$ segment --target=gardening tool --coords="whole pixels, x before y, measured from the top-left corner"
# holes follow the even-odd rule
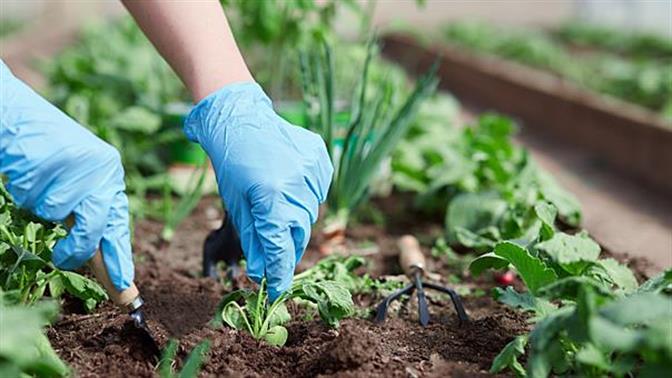
[[[144,313],[142,309],[144,302],[139,293],[138,289],[134,283],[128,288],[120,292],[115,288],[110,279],[104,263],[101,251],[99,249],[89,263],[90,267],[99,283],[103,286],[114,303],[121,308],[129,311],[129,314],[144,343],[150,348],[150,352],[155,356],[160,358],[161,353],[160,348],[156,340],[152,335],[146,321]]]
[[[417,290],[419,321],[424,328],[429,322],[429,314],[427,301],[424,289],[428,288],[447,293],[450,297],[456,310],[460,323],[470,321],[465,311],[461,300],[458,294],[452,289],[427,282],[423,282],[422,278],[424,274],[425,266],[425,259],[420,248],[419,243],[415,237],[411,235],[405,235],[400,238],[398,242],[398,246],[400,250],[399,261],[404,272],[411,280],[410,284],[386,297],[383,301],[377,308],[375,321],[379,323],[384,321],[386,316],[387,310],[391,302],[405,294],[412,294],[413,290]]]
[[[240,273],[239,261],[242,259],[243,255],[241,244],[237,233],[227,213],[225,213],[222,224],[219,229],[211,231],[208,235],[204,243],[203,250],[203,263],[202,261],[203,276],[218,279],[217,264],[220,260],[227,264],[227,278],[234,283]]]

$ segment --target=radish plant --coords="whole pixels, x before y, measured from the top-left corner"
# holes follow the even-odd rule
[[[258,291],[244,290],[238,290],[228,294],[223,299],[221,305],[221,320],[229,326],[238,330],[244,330],[252,335],[255,339],[262,340],[273,346],[283,346],[289,334],[284,326],[291,318],[285,303],[291,299],[299,299],[314,303],[317,307],[320,317],[325,323],[336,328],[340,319],[354,314],[354,307],[350,293],[343,285],[335,281],[318,281],[306,279],[297,279],[289,290],[284,293],[272,303],[268,303],[268,296],[264,279],[261,284]]]
[[[639,287],[632,271],[612,258],[600,259],[600,246],[584,232],[572,235],[558,231],[553,226],[557,211],[549,203],[544,209],[536,208],[539,224],[536,235],[532,240],[510,240],[497,242],[490,252],[476,258],[470,265],[471,274],[477,275],[487,269],[515,268],[528,291],[520,294],[510,286],[505,289],[496,288],[495,296],[500,302],[532,314],[535,327],[529,335],[520,335],[505,347],[493,362],[491,373],[497,373],[510,368],[517,376],[546,377],[552,374],[587,376],[622,376],[634,374],[656,376],[664,371],[672,362],[672,343],[659,335],[672,333],[672,300],[669,295],[672,288],[672,269]],[[525,367],[517,360],[524,352],[527,345],[529,353]]]
[[[325,234],[343,234],[352,211],[366,198],[370,184],[379,170],[382,162],[388,157],[406,133],[421,102],[435,91],[437,83],[433,70],[418,80],[412,92],[406,98],[398,98],[400,91],[389,81],[372,82],[369,78],[369,70],[377,47],[375,43],[370,43],[362,69],[360,78],[349,108],[350,116],[348,122],[339,122],[336,116],[339,100],[336,96],[335,70],[331,47],[326,42],[301,54],[301,66],[304,100],[307,111],[308,128],[322,136],[325,141],[334,169],[334,176],[327,202],[329,213],[325,230]]]

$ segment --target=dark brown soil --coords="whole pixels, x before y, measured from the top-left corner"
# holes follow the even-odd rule
[[[487,376],[491,362],[504,345],[517,335],[527,331],[529,326],[524,315],[505,308],[487,296],[464,296],[464,304],[472,321],[466,324],[459,324],[449,299],[429,291],[431,322],[425,329],[418,325],[415,300],[392,307],[387,321],[379,325],[364,317],[347,319],[336,329],[330,329],[317,320],[302,321],[303,312],[296,306],[289,306],[294,318],[288,325],[289,339],[284,347],[278,348],[258,342],[246,333],[211,325],[218,301],[229,288],[211,279],[199,277],[202,242],[211,228],[217,225],[212,219],[222,215],[215,199],[206,199],[184,223],[170,246],[160,246],[158,236],[161,226],[151,221],[139,222],[135,231],[136,281],[146,302],[146,314],[152,332],[163,346],[170,337],[180,340],[179,357],[184,358],[193,347],[205,339],[211,340],[211,348],[200,375],[241,377],[282,376],[303,377],[326,376],[351,377],[468,377]],[[49,330],[48,335],[55,349],[80,377],[155,377],[157,362],[126,315],[107,303],[90,315],[67,311]],[[405,212],[403,222],[391,221],[387,228],[359,223],[348,236],[348,242],[354,244],[366,242],[378,245],[379,252],[368,256],[372,263],[369,272],[377,276],[401,273],[396,258],[395,240],[402,232],[413,232],[421,240],[428,239],[441,229],[435,223],[418,221],[417,215]],[[433,280],[443,280],[452,275],[462,276],[436,259],[429,259],[428,266],[439,274],[432,276]],[[486,278],[457,285],[463,288],[489,290],[493,281]],[[310,246],[300,267],[304,268],[321,257],[317,249]],[[358,295],[356,301],[361,307],[374,305],[381,299],[371,295]],[[391,203],[378,204],[391,211]]]

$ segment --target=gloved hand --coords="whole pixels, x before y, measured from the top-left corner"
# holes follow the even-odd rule
[[[302,256],[310,237],[311,225],[317,218],[319,205],[327,196],[333,170],[324,142],[317,134],[288,123],[274,112],[271,101],[257,83],[246,82],[228,85],[200,101],[186,119],[184,129],[188,138],[201,144],[212,161],[219,185],[219,190],[239,234],[246,259],[248,276],[259,283],[265,275],[270,299],[274,300],[291,285],[295,267]]]
[[[121,291],[129,287],[133,280],[134,268],[131,255],[127,198],[124,192],[124,173],[118,152],[49,103],[12,74],[6,65],[0,59],[0,105],[2,111],[0,129],[0,173],[5,174],[9,180],[6,187],[18,205],[47,220],[62,221],[70,214],[74,215],[75,222],[67,237],[57,242],[54,248],[52,257],[54,265],[65,270],[77,269],[95,254],[97,248],[101,247],[110,279],[116,288]]]

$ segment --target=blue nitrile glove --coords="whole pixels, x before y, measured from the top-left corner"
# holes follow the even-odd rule
[[[11,73],[7,66],[0,60],[1,121],[0,128],[0,172],[8,177],[7,189],[18,205],[47,220],[62,221],[70,214],[74,215],[75,223],[66,238],[58,241],[54,247],[52,259],[57,267],[69,270],[78,268],[90,259],[100,245],[110,278],[115,287],[120,291],[129,287],[133,279],[134,273],[130,244],[128,209],[128,201],[124,191],[124,173],[118,152],[49,103]]]
[[[246,82],[228,85],[199,102],[186,119],[184,129],[188,138],[201,144],[211,159],[217,177],[220,193],[239,233],[247,264],[247,275],[258,283],[265,275],[270,299],[274,300],[291,286],[294,270],[304,251],[310,238],[311,226],[317,219],[319,205],[327,196],[333,170],[324,142],[317,134],[291,124],[276,114],[269,99],[257,83]]]

